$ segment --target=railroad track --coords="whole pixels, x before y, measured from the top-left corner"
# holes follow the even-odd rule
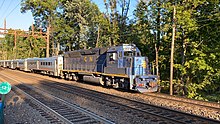
[[[172,110],[165,108],[144,103],[137,101],[132,100],[116,96],[98,92],[85,89],[80,89],[73,86],[68,85],[55,82],[51,83],[45,82],[46,83],[42,83],[42,85],[55,88],[59,90],[73,94],[77,94],[77,96],[81,96],[85,98],[90,99],[93,101],[95,101],[110,107],[114,109],[121,109],[121,111],[126,111],[131,114],[136,115],[139,117],[145,118],[151,120],[152,122],[179,123],[192,123],[203,124],[210,123],[215,124],[220,123],[220,121],[215,120],[198,116],[173,110]]]
[[[194,105],[209,109],[218,110],[218,112],[220,108],[220,104],[218,103],[213,102],[205,101],[190,99],[182,97],[176,96],[171,96],[166,94],[160,93],[147,93],[143,94],[139,94],[140,97],[144,95],[144,96],[148,96],[150,97],[162,99],[172,101],[184,103],[192,105]]]
[[[155,98],[163,99],[167,101],[170,100],[168,101],[183,103],[192,105],[199,106],[202,108],[212,109],[213,110],[218,110],[218,112],[220,108],[220,104],[218,103],[204,101],[198,100],[189,99],[181,97],[176,96],[172,96],[160,93],[147,93],[143,94],[138,94],[136,95],[142,97],[147,96]],[[36,77],[38,76],[35,75],[30,75]],[[50,81],[52,80],[45,79],[45,80]],[[14,71],[9,70],[12,72]]]
[[[107,94],[80,88],[66,84],[58,83],[60,82],[55,82],[51,83],[51,81],[45,80],[45,82],[41,83],[41,85],[46,86],[50,88],[54,88],[58,91],[60,90],[64,92],[69,92],[67,93],[75,94],[78,96],[95,101],[108,107],[122,111],[126,111],[128,113],[139,117],[144,118],[151,122],[170,123],[197,123],[201,124],[206,123],[219,123],[219,121],[206,118],[197,116],[190,114],[185,113],[164,108],[136,101],[120,97]]]
[[[22,95],[22,97],[30,106],[39,111],[41,115],[45,117],[50,123],[54,123],[77,124],[89,123],[94,124],[96,123],[101,124],[99,123],[108,124],[112,124],[114,123],[110,121],[91,112],[74,104],[65,101],[57,97],[51,95],[39,89],[34,88],[25,84],[20,84],[16,86],[11,87],[13,88],[11,89],[20,95]],[[0,75],[4,77],[8,80],[15,82],[20,82],[16,80],[8,77],[4,75],[0,74]]]
[[[114,109],[119,109],[117,110],[125,111],[128,113],[135,115],[139,117],[148,119],[152,122],[171,123],[200,123],[198,124],[207,123],[220,123],[220,121],[206,118],[189,114],[177,111],[175,111],[160,107],[147,104],[132,100],[111,95],[85,89],[82,89],[78,87],[59,83],[60,82],[51,83],[51,80],[49,80],[45,79],[45,81],[42,85],[55,88],[55,89],[59,90],[73,94],[98,102]]]

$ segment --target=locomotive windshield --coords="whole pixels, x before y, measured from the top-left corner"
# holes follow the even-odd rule
[[[126,57],[139,56],[140,56],[140,52],[132,51],[124,51],[124,56]]]

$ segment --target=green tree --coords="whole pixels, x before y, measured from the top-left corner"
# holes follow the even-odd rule
[[[67,2],[64,6],[65,10],[64,9],[66,23],[69,24],[69,28],[70,26],[74,33],[75,34],[71,37],[74,39],[70,44],[71,45],[75,44],[76,49],[80,48],[84,48],[85,49],[88,47],[93,48],[91,47],[95,47],[97,41],[96,40],[97,35],[98,35],[99,21],[101,13],[98,8],[95,4],[90,2],[90,0],[75,0],[70,2],[68,0]]]

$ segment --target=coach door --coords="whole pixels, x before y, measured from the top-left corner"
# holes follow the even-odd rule
[[[39,60],[37,60],[36,64],[36,68],[39,69]]]
[[[55,59],[54,64],[54,75],[57,76],[58,76],[58,70],[57,66],[58,64],[58,59]]]

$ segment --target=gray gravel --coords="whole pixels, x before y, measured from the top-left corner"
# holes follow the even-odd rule
[[[178,103],[178,104],[174,102],[166,101],[153,97],[145,96],[142,94],[138,94],[134,93],[124,92],[113,89],[104,88],[100,86],[96,86],[88,84],[73,82],[75,81],[69,81],[52,78],[47,76],[43,76],[35,74],[29,74],[22,72],[19,73],[30,75],[34,75],[38,77],[43,82],[44,78],[64,83],[66,83],[77,86],[102,92],[115,95],[120,96],[127,98],[132,99],[143,102],[150,103],[156,105],[165,107],[176,110],[194,114],[219,120],[220,120],[220,112],[218,111],[207,110],[203,108],[199,107],[191,106],[181,103]],[[141,119],[134,115],[130,115],[125,111],[121,111],[113,110],[110,108],[106,108],[106,106],[97,103],[93,101],[87,100],[89,99],[84,99],[80,97],[66,93],[62,92],[56,92],[58,91],[51,88],[42,87],[39,85],[40,81],[31,81],[28,79],[23,79],[25,83],[29,83],[42,88],[42,89],[46,90],[59,97],[61,97],[71,102],[78,104],[82,107],[84,107],[91,111],[108,118],[109,120],[113,120],[117,123],[121,123],[125,124],[132,123],[150,123],[150,121]]]
[[[39,112],[31,107],[27,104],[26,104],[24,100],[12,91],[10,91],[10,93],[6,95],[5,104],[4,112],[5,124],[49,124],[49,123],[45,118],[41,116]]]
[[[44,86],[40,88],[42,89],[42,88],[46,91],[53,95],[61,98],[64,99],[69,102],[80,105],[80,107],[86,108],[87,110],[92,111],[92,112],[104,117],[118,124],[120,123],[121,124],[158,124],[158,122],[153,122],[153,120],[147,119],[141,118],[143,117],[138,117],[138,115],[134,115],[126,111],[127,110],[123,111],[116,109],[111,108],[113,107],[109,107],[105,105],[103,105],[97,102],[80,97],[74,94],[70,94],[62,91],[59,91],[56,89],[51,88],[51,87]]]
[[[142,95],[144,94],[132,93],[119,91],[115,89],[110,88],[104,88],[100,86],[95,86],[85,83],[80,83],[73,81],[69,81],[57,79],[52,78],[45,76],[43,77],[39,75],[35,75],[37,76],[48,79],[60,82],[69,84],[80,87],[88,89],[90,89],[101,92],[114,95],[123,97],[139,101],[165,107],[171,109],[197,115],[200,116],[206,117],[218,120],[220,120],[220,107],[219,110],[215,111],[207,109],[205,109],[202,107],[197,106],[193,105],[189,106],[190,105],[180,102],[174,102],[168,101],[161,99],[153,97]]]

